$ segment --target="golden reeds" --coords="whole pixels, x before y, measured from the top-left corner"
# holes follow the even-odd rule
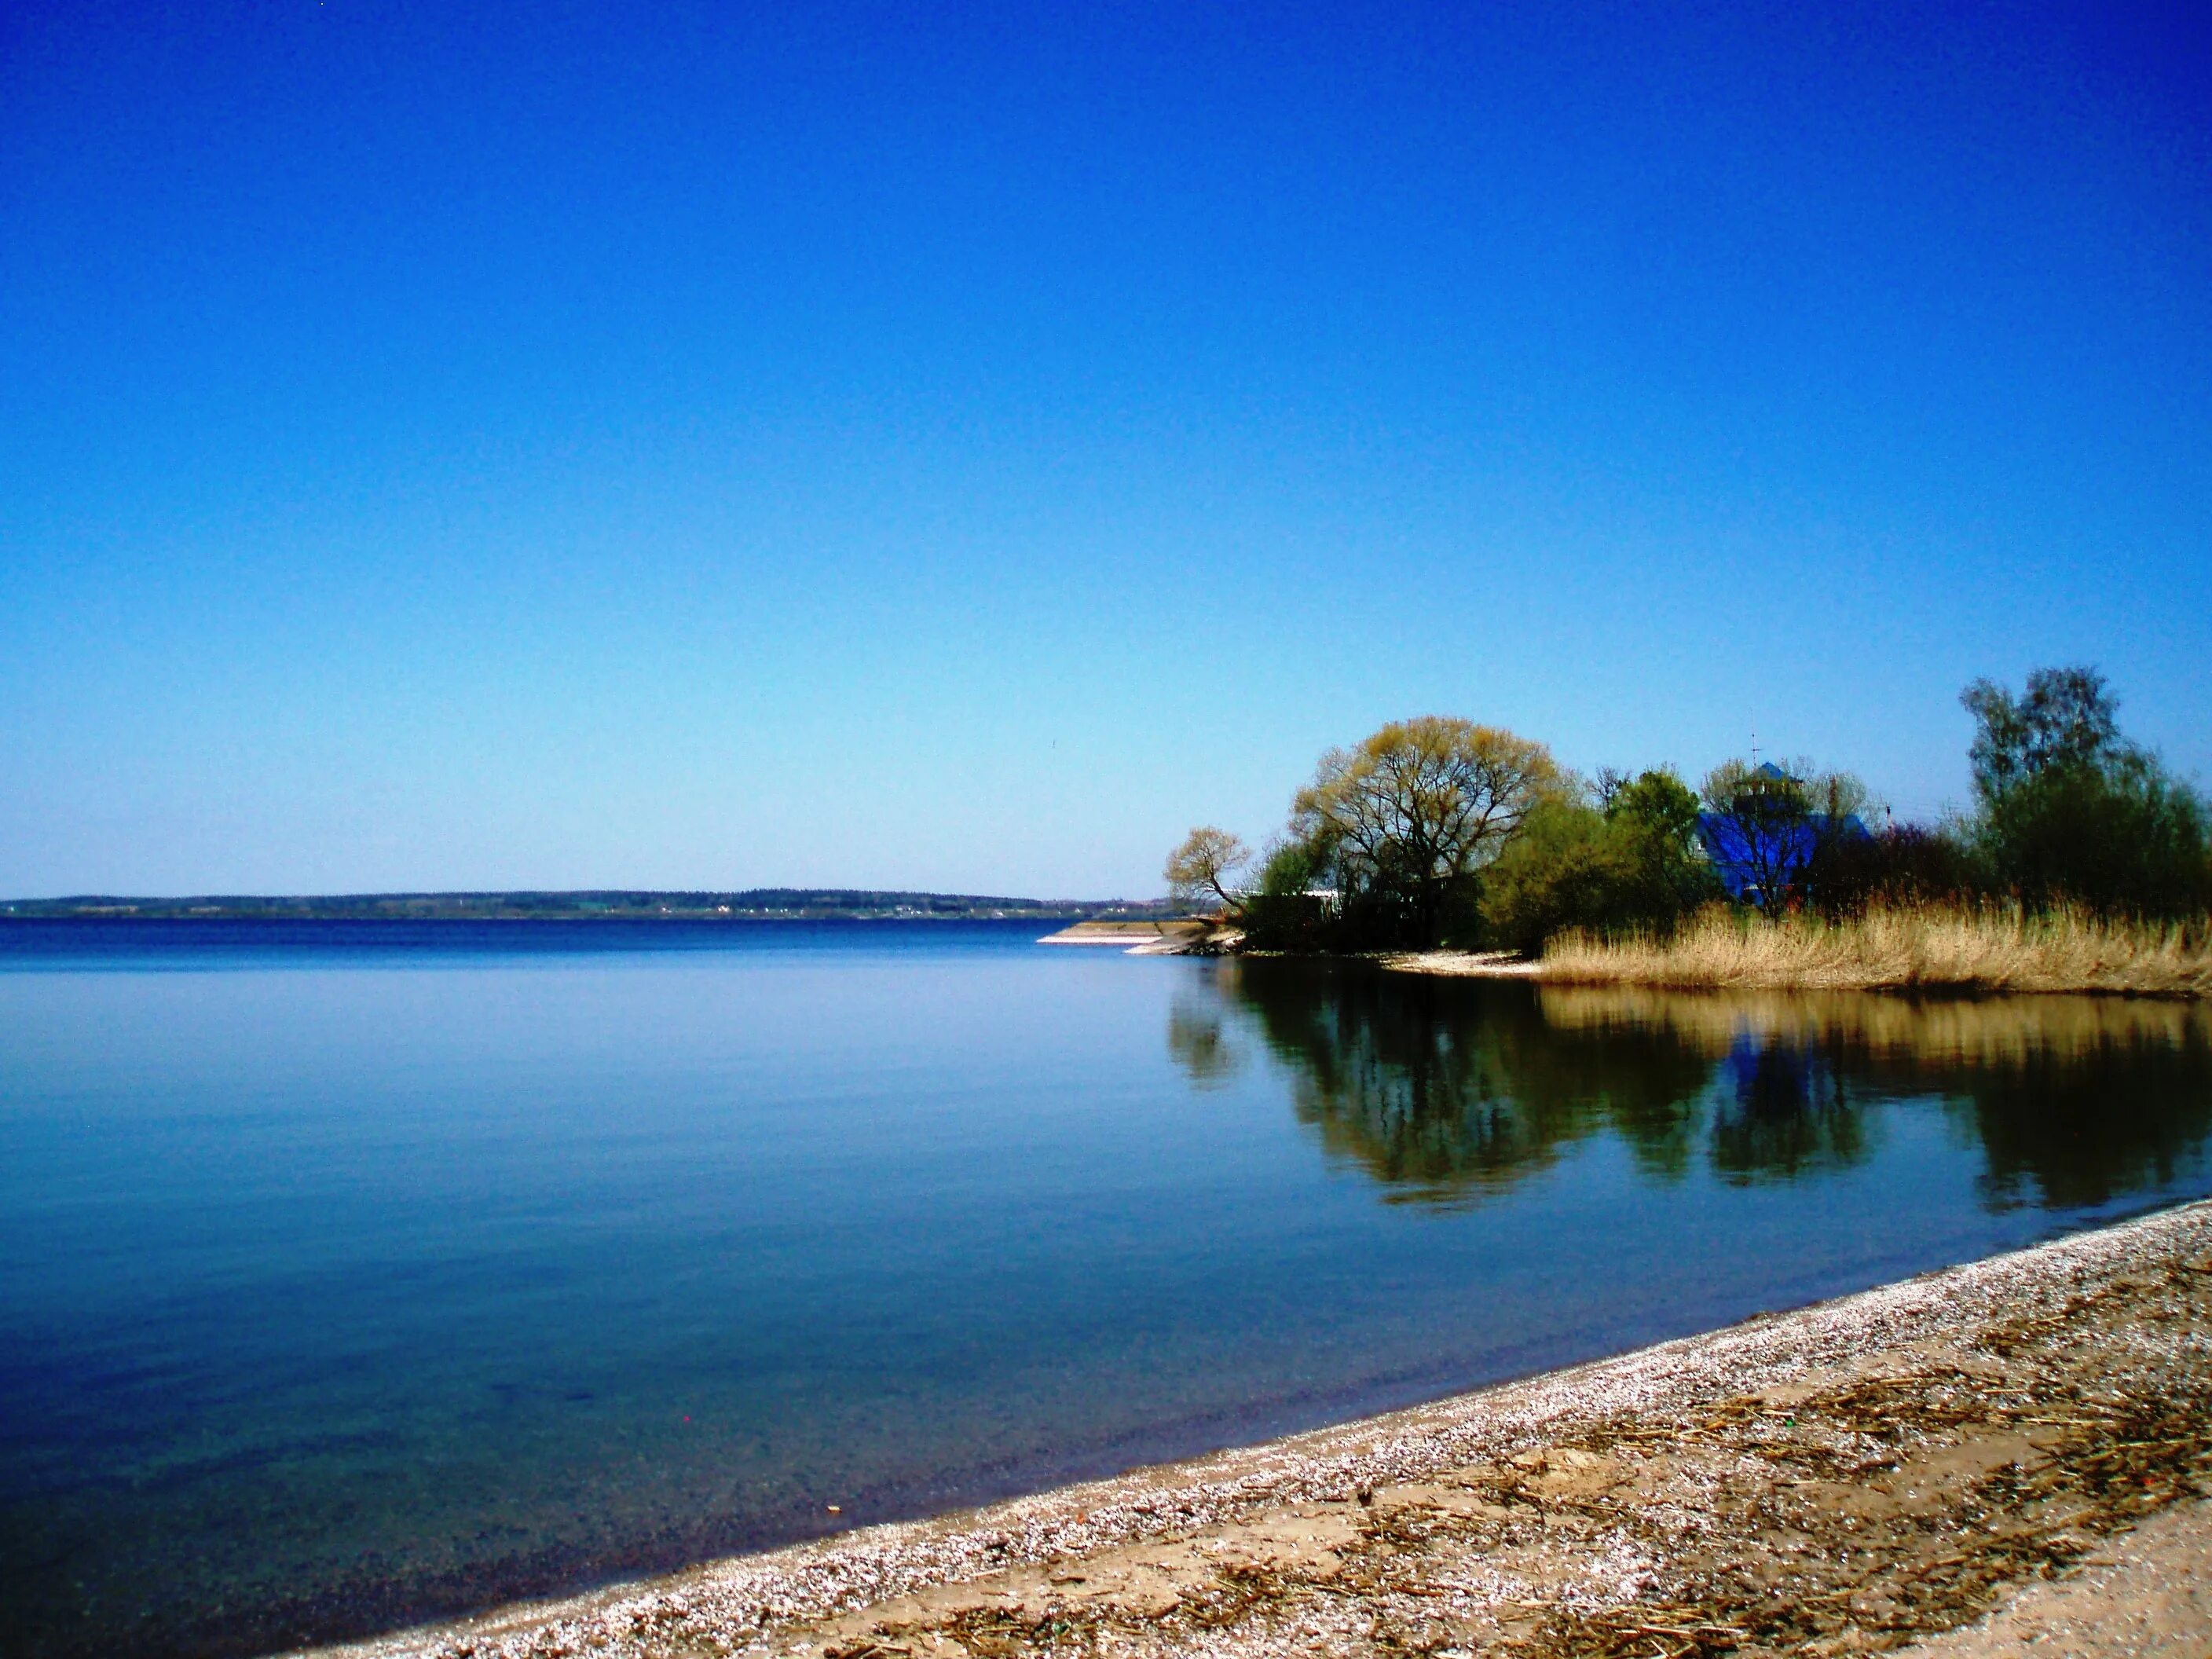
[[[2096,1053],[2150,1048],[2177,1051],[2192,1043],[2212,1047],[2212,1000],[2046,994],[2033,997],[1868,995],[1861,992],[1759,988],[1724,993],[1643,985],[1571,983],[1542,983],[1538,994],[1547,1025],[1568,1031],[1662,1030],[1687,1048],[1718,1059],[1745,1036],[1800,1047],[1841,1043],[1866,1054],[1933,1064],[1960,1064],[1982,1071],[2017,1067],[2038,1060],[2075,1060]]]
[[[2127,994],[2159,996],[2212,995],[2212,945],[2204,926],[2107,920],[2070,910],[2032,913],[2015,907],[1881,908],[1842,922],[1796,915],[1772,921],[1716,908],[1694,918],[1670,938],[1563,936],[1547,945],[1535,976],[1553,983],[1647,985],[1691,988],[1784,988]]]

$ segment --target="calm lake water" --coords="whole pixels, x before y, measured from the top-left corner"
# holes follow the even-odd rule
[[[19,1654],[247,1654],[980,1499],[1326,1422],[1790,1306],[2212,1191],[2212,1016],[2187,1004],[2063,999],[1924,1003],[1863,997],[1691,997],[1401,979],[1356,966],[1146,958],[1035,945],[1036,924],[656,925],[0,926],[0,1650]]]

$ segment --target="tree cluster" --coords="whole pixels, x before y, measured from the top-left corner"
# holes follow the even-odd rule
[[[1166,874],[1176,900],[1234,919],[1255,947],[1321,951],[1455,946],[1533,951],[1565,930],[1664,935],[1700,908],[1729,900],[1771,916],[1808,909],[1837,918],[1880,905],[1973,903],[1995,899],[2148,918],[2203,915],[2212,904],[2212,815],[2201,795],[2118,731],[2116,699],[2094,670],[2069,667],[2034,672],[2020,696],[1979,679],[1961,697],[1975,721],[1972,813],[1940,826],[1873,823],[1873,798],[1857,777],[1800,760],[1781,766],[1730,760],[1710,771],[1695,793],[1671,769],[1581,778],[1560,767],[1545,745],[1498,727],[1437,715],[1391,722],[1354,747],[1328,751],[1293,802],[1287,830],[1256,859],[1240,839],[1210,825],[1194,830],[1168,861]]]
[[[2037,670],[2018,698],[1988,680],[1977,680],[1961,696],[1978,728],[1970,754],[1978,811],[1966,835],[1991,884],[2036,906],[2064,902],[2108,913],[2161,917],[2200,914],[2212,902],[2212,859],[2208,859],[2208,810],[2202,797],[2118,730],[2117,704],[2103,677],[2089,668]]]
[[[1534,952],[1546,939],[1565,931],[1665,933],[1686,915],[1723,896],[1723,890],[1699,841],[1698,799],[1674,774],[1653,769],[1634,778],[1603,773],[1595,789],[1562,788],[1540,807],[1488,869],[1480,909],[1481,942],[1490,947]]]

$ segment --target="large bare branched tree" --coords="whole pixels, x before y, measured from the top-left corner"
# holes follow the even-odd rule
[[[1331,750],[1322,758],[1315,781],[1294,799],[1291,830],[1304,842],[1326,850],[1347,883],[1406,906],[1424,943],[1434,942],[1449,906],[1471,886],[1475,872],[1518,828],[1538,801],[1565,787],[1565,780],[1546,746],[1505,731],[1455,718],[1428,716],[1390,723],[1352,749]]]

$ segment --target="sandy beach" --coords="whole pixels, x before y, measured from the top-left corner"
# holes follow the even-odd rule
[[[1206,922],[1191,919],[1172,919],[1165,921],[1089,921],[1077,922],[1037,939],[1039,945],[1115,947],[1131,954],[1168,955],[1193,953],[1204,945],[1210,929]]]
[[[542,1659],[573,1655],[810,1654],[832,1659],[1073,1651],[1154,1655],[1304,1652],[1621,1656],[1894,1651],[1955,1630],[1942,1653],[1996,1652],[2038,1631],[2107,1632],[2051,1651],[2166,1652],[2163,1641],[2211,1641],[2191,1563],[2204,1559],[2212,1477],[2212,1204],[2199,1204],[1796,1311],[1399,1413],[921,1522],[901,1524],[324,1652],[356,1656]]]

